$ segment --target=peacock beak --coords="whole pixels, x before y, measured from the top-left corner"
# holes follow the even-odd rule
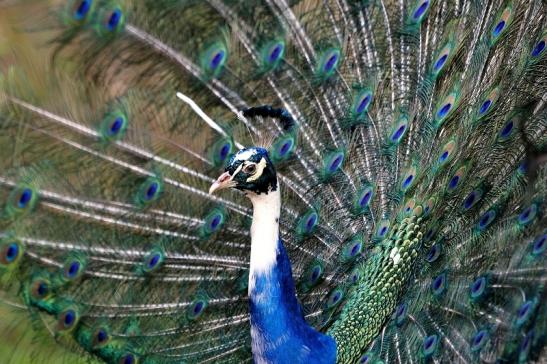
[[[212,184],[209,190],[209,194],[213,194],[215,191],[228,188],[233,187],[237,184],[234,180],[233,182],[232,176],[228,173],[230,172],[224,172],[223,174],[219,176],[217,180]]]

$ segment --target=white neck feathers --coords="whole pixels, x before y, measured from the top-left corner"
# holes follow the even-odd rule
[[[248,195],[253,205],[253,219],[251,229],[251,248],[250,273],[266,272],[270,270],[276,261],[277,250],[277,245],[279,237],[279,223],[281,200],[279,184],[277,184],[277,189],[266,194],[250,194]]]

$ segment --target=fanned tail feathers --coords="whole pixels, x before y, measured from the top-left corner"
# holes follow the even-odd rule
[[[234,190],[215,197],[206,192],[231,155],[243,146],[264,145],[275,163],[282,193],[281,234],[290,257],[298,295],[309,324],[336,337],[340,363],[542,362],[545,358],[546,306],[545,223],[547,96],[547,4],[542,1],[270,1],[144,1],[64,0],[34,23],[25,4],[0,5],[12,10],[18,30],[31,29],[3,60],[2,93],[0,97],[0,283],[3,301],[28,312],[37,326],[71,348],[109,363],[251,362],[247,284],[252,209],[242,194]],[[362,316],[372,317],[365,328],[353,324]]]

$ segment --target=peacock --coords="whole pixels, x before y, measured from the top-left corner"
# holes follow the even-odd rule
[[[6,42],[0,49],[0,302],[31,318],[36,343],[47,337],[88,360],[122,364],[201,363],[544,363],[547,359],[546,251],[547,131],[547,2],[540,0],[55,0],[0,2]],[[36,362],[48,359],[48,349],[30,348]],[[28,350],[14,343],[11,352]]]

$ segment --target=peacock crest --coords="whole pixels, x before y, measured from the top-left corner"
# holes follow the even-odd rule
[[[10,319],[0,322],[3,340],[0,357],[9,362],[78,360],[50,344],[52,339],[84,360],[120,364],[206,363],[536,363],[545,362],[546,318],[545,216],[547,121],[547,3],[540,0],[475,1],[375,0],[232,0],[54,0],[0,2],[0,311]],[[18,326],[29,316],[33,331]]]

